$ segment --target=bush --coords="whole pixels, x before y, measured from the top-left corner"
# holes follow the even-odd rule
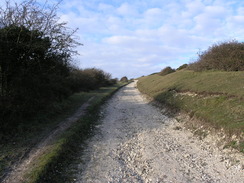
[[[162,76],[175,72],[175,69],[172,69],[172,68],[168,66],[168,67],[165,68],[158,74]]]
[[[5,129],[11,129],[16,127],[24,121],[28,122],[29,117],[33,116],[36,112],[41,110],[51,103],[53,102],[60,101],[71,94],[68,84],[66,80],[69,74],[68,59],[67,55],[60,53],[50,51],[51,41],[48,37],[40,37],[43,33],[36,30],[30,30],[23,26],[10,25],[0,29],[0,55],[1,59],[0,66],[0,111],[1,109],[0,117],[2,120],[0,126],[2,131],[9,131]]]
[[[96,68],[81,70],[72,68],[70,65],[72,55],[76,53],[75,46],[80,45],[76,40],[75,35],[76,30],[70,30],[63,21],[62,23],[56,13],[56,6],[49,8],[41,6],[34,0],[28,0],[18,4],[11,5],[10,1],[6,1],[5,9],[0,6],[0,100],[0,135],[5,134],[14,133],[23,126],[28,126],[29,121],[37,115],[41,111],[45,110],[49,106],[64,99],[74,92],[96,89],[102,86],[107,86],[111,84],[111,75],[101,70]]]
[[[89,68],[82,71],[84,72],[84,73],[90,77],[94,78],[93,79],[92,84],[94,87],[93,89],[98,89],[99,87],[106,86],[110,85],[111,74],[107,73],[100,69],[96,68]]]
[[[182,65],[175,70],[180,70],[184,69],[188,67],[188,64],[184,64]]]
[[[110,80],[110,85],[114,85],[118,83],[118,79],[116,78]]]
[[[128,78],[125,76],[121,78],[120,81],[123,82],[128,82]]]
[[[11,133],[13,134],[24,125],[28,126],[29,121],[37,113],[53,103],[58,102],[70,95],[71,91],[69,87],[68,77],[70,73],[70,69],[69,65],[71,56],[77,52],[73,49],[79,44],[74,36],[76,31],[66,27],[66,23],[60,21],[56,11],[57,6],[50,7],[45,3],[41,6],[34,0],[28,0],[18,4],[10,1],[6,0],[4,5],[0,7],[0,96],[0,133],[6,134]]]
[[[87,91],[97,89],[100,87],[104,86],[108,86],[116,83],[116,80],[112,80],[110,74],[103,71],[103,70],[95,68],[88,68],[83,70],[74,68],[71,72],[69,79],[70,86],[73,92]]]
[[[197,61],[189,66],[189,69],[191,69],[195,71],[214,70],[231,71],[244,71],[244,42],[240,43],[236,41],[230,41],[228,42],[224,42],[216,44],[210,47],[205,51],[200,53]]]

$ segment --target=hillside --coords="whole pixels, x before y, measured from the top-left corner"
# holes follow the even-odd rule
[[[207,128],[224,131],[229,137],[238,137],[236,141],[231,141],[231,146],[238,148],[240,151],[244,152],[244,141],[243,137],[244,131],[244,71],[234,72],[213,71],[197,72],[186,70],[181,70],[164,76],[156,74],[140,78],[138,82],[138,89],[143,93],[151,97],[157,101],[166,105],[175,111],[183,111],[188,113],[190,117],[197,119],[203,125]]]

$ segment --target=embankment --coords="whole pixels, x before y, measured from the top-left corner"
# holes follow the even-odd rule
[[[138,82],[138,89],[143,93],[154,99],[156,101],[167,106],[176,114],[183,112],[188,114],[194,123],[188,124],[188,126],[195,130],[201,129],[205,132],[196,132],[202,134],[203,136],[210,132],[219,133],[220,131],[226,144],[225,147],[230,146],[235,148],[242,152],[244,152],[244,89],[244,72],[226,72],[218,71],[196,72],[185,70],[182,70],[163,76],[155,74],[140,78]]]

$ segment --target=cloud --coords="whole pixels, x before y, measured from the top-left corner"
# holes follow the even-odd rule
[[[98,8],[98,10],[104,12],[105,13],[109,12],[113,12],[115,7],[111,5],[103,3],[99,3]]]
[[[163,24],[164,20],[162,17],[163,17],[163,13],[164,14],[162,9],[158,8],[151,8],[145,11],[142,19],[144,20],[142,22],[145,26],[145,28],[149,28],[154,29],[158,27]]]
[[[213,18],[226,18],[224,17],[228,16],[228,10],[222,6],[206,6],[205,9],[204,13],[210,18],[210,17]]]
[[[225,25],[222,24],[226,23],[224,21],[229,14],[228,10],[223,7],[219,6],[207,6],[202,10],[204,11],[200,14],[194,17],[195,25],[195,32],[199,32],[203,35],[205,35],[207,34],[216,36],[220,31],[221,33],[220,29]]]
[[[183,12],[187,15],[185,16],[191,17],[196,15],[197,14],[202,13],[202,12],[204,8],[204,3],[203,5],[202,1],[198,0],[200,1],[189,1],[189,2],[185,4],[186,10]]]
[[[137,13],[135,9],[127,3],[123,3],[122,5],[121,3],[121,6],[117,8],[116,12],[120,15],[125,16],[135,16]]]
[[[199,49],[204,50],[214,42],[232,38],[230,31],[235,32],[235,36],[241,32],[241,28],[235,28],[235,26],[242,26],[243,17],[241,14],[242,10],[231,5],[222,4],[216,1],[184,1],[170,1],[167,3],[162,3],[162,1],[153,1],[145,3],[141,6],[135,9],[138,4],[138,0],[133,3],[124,2],[118,5],[114,12],[107,12],[108,18],[99,21],[107,27],[100,31],[107,30],[108,34],[102,37],[100,43],[97,45],[95,57],[92,52],[84,53],[88,56],[83,57],[84,63],[87,58],[92,63],[112,72],[117,76],[121,76],[126,74],[131,77],[138,76],[143,73],[148,74],[152,72],[160,71],[164,67],[168,65],[175,67],[188,62],[194,57]],[[112,7],[107,5],[102,9],[107,11]],[[235,15],[233,12],[237,12]]]
[[[176,68],[182,64],[190,62],[195,57],[198,50],[205,50],[212,44],[218,41],[229,40],[235,38],[240,41],[244,41],[244,2],[240,0],[143,0],[145,1],[137,0],[132,1],[126,0],[91,0],[87,1],[73,0],[63,0],[60,6],[59,13],[62,21],[68,22],[68,26],[74,28],[78,27],[79,31],[77,33],[80,38],[80,42],[85,45],[78,48],[80,56],[76,57],[77,64],[81,67],[99,67],[108,72],[112,73],[114,77],[121,77],[125,75],[129,77],[136,77],[160,71],[163,67],[170,66]]]

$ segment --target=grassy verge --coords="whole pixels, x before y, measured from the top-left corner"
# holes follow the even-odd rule
[[[139,78],[138,87],[141,92],[146,94],[158,101],[177,111],[182,111],[187,112],[190,116],[198,119],[205,128],[225,131],[225,135],[231,138],[235,136],[237,139],[235,143],[235,147],[244,153],[244,138],[243,140],[244,132],[244,87],[243,82],[244,76],[244,72],[222,72],[218,71],[196,72],[186,70],[182,70],[165,76],[160,76],[156,74],[150,76]]]
[[[32,147],[36,145],[39,141],[53,130],[61,120],[66,118],[72,114],[73,114],[76,109],[81,105],[87,101],[92,95],[92,93],[88,93],[80,92],[82,93],[77,93],[60,103],[56,103],[51,106],[49,106],[47,110],[43,111],[36,115],[35,119],[31,119],[27,124],[23,124],[20,129],[15,135],[5,136],[0,136],[1,141],[0,146],[0,182],[9,170],[10,172],[10,166],[19,161],[29,152]]]
[[[29,172],[25,177],[26,182],[30,183],[39,182],[64,182],[68,177],[62,173],[64,167],[66,167],[69,162],[71,157],[74,156],[83,140],[87,138],[91,132],[95,121],[99,118],[99,107],[103,104],[106,99],[119,89],[123,85],[118,85],[113,87],[105,87],[93,92],[89,92],[89,96],[95,96],[94,101],[93,99],[90,106],[89,106],[87,114],[83,117],[69,129],[60,136],[56,142],[49,147],[48,152],[39,157],[38,162],[36,162],[31,166],[31,170]]]

